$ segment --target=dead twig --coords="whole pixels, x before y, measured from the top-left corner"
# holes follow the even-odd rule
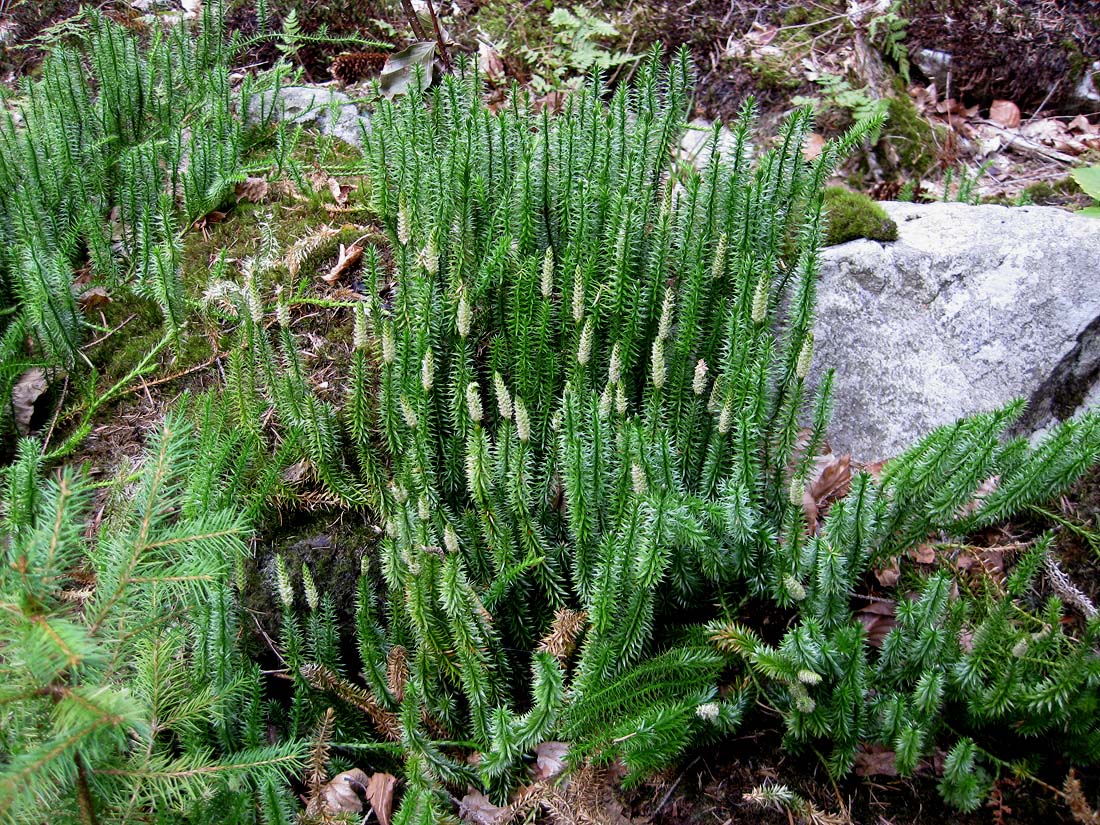
[[[417,39],[422,42],[428,39],[417,14],[412,4],[411,0],[401,0],[401,5],[412,30]]]
[[[432,0],[425,0],[433,26],[435,36],[441,59],[445,70],[450,73],[452,68],[442,32],[436,12]]]

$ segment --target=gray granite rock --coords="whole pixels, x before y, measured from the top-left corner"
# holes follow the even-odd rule
[[[273,122],[277,120],[285,120],[315,128],[323,134],[330,135],[357,147],[361,146],[364,131],[370,131],[370,117],[362,113],[345,93],[323,87],[295,86],[280,88],[277,93],[272,90],[253,96],[248,105],[247,118],[250,123]]]
[[[835,407],[830,439],[835,450],[852,451],[855,457],[870,460],[894,456],[927,431],[967,414],[992,409],[1020,396],[1029,399],[1029,410],[1021,425],[1026,432],[1070,415],[1088,399],[1098,400],[1097,379],[1100,369],[1100,221],[1053,208],[887,203],[883,206],[898,226],[899,239],[892,243],[858,240],[822,251],[814,372],[836,368]]]

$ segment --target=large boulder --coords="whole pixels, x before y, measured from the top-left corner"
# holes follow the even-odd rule
[[[290,86],[281,88],[276,92],[272,90],[254,95],[249,101],[247,109],[247,121],[253,124],[272,123],[278,120],[284,120],[314,128],[323,134],[330,135],[356,147],[362,146],[364,132],[370,131],[370,120],[368,115],[360,113],[359,109],[347,95],[334,89],[317,86]]]
[[[953,203],[929,204],[883,203],[898,228],[898,241],[889,243],[860,240],[822,250],[814,371],[836,368],[835,403],[830,438],[832,446],[868,461],[893,456],[935,427],[976,412],[993,409],[1019,396],[1029,400],[1029,410],[1021,424],[1024,432],[1069,416],[1085,403],[1096,403],[1100,358],[1100,221],[1048,207],[971,206]]]

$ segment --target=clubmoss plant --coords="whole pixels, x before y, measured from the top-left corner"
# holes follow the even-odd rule
[[[929,577],[917,602],[898,601],[898,626],[881,650],[869,645],[851,597],[871,568],[938,531],[955,532],[991,523],[1064,487],[1098,457],[1100,416],[1064,423],[1036,448],[1001,439],[1020,405],[938,430],[875,476],[860,471],[820,522],[803,501],[828,420],[832,376],[807,393],[818,248],[825,234],[824,183],[842,155],[881,123],[863,122],[809,163],[800,152],[812,118],[804,109],[790,116],[769,150],[752,146],[753,104],[748,103],[734,129],[734,148],[696,172],[670,172],[690,95],[691,67],[682,52],[664,69],[656,52],[641,66],[634,85],[607,90],[598,78],[566,102],[562,114],[536,113],[518,90],[496,114],[483,108],[480,79],[465,66],[431,90],[379,105],[365,151],[370,205],[386,230],[362,256],[369,292],[354,312],[355,348],[343,407],[317,397],[300,358],[293,315],[281,305],[274,334],[242,310],[241,335],[252,343],[230,375],[244,425],[259,432],[266,398],[276,410],[286,462],[304,461],[345,505],[369,504],[385,527],[377,575],[363,574],[357,631],[362,679],[345,663],[323,678],[311,663],[300,668],[311,692],[300,706],[299,723],[315,724],[328,696],[367,713],[381,738],[399,740],[406,756],[406,789],[396,822],[441,822],[451,808],[445,789],[477,784],[501,801],[523,776],[526,757],[545,739],[569,741],[573,761],[624,761],[630,783],[667,764],[693,742],[734,728],[754,698],[782,712],[791,748],[824,741],[832,771],[848,771],[863,741],[895,746],[900,771],[910,772],[943,733],[946,705],[965,705],[975,728],[1013,725],[1059,733],[1080,759],[1095,760],[1096,621],[1071,634],[1059,629],[1062,606],[1052,601],[1038,615],[1021,607],[1040,564],[1031,562],[1010,589],[978,599],[955,598],[947,574]],[[980,750],[958,738],[942,788],[949,801],[973,808],[987,788]],[[749,599],[791,616],[782,640],[769,644],[739,616]],[[1008,656],[1021,637],[1051,627],[1035,658]],[[482,756],[474,768],[436,742],[465,741]],[[996,490],[980,495],[980,484],[996,476]]]

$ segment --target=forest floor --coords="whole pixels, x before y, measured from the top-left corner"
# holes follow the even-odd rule
[[[890,41],[882,32],[895,24],[883,6],[878,24],[852,23],[842,2],[787,3],[723,0],[619,0],[601,5],[595,21],[578,12],[570,19],[550,2],[496,3],[487,0],[456,0],[440,8],[456,52],[479,55],[501,87],[515,79],[552,107],[594,54],[611,64],[611,80],[627,78],[636,57],[656,42],[690,48],[698,70],[697,116],[732,121],[747,95],[756,95],[764,124],[779,120],[799,97],[819,108],[818,132],[831,137],[881,99],[898,112],[877,144],[866,146],[846,170],[846,183],[882,198],[895,197],[905,185],[928,198],[956,197],[960,179],[978,178],[970,199],[1071,206],[1088,202],[1068,177],[1071,167],[1100,158],[1100,113],[1072,100],[1065,78],[1081,67],[1082,56],[1100,56],[1100,15],[1089,1],[1009,3],[1001,32],[981,26],[980,2],[913,0],[892,6],[896,18],[910,20],[904,34]],[[1037,743],[1050,751],[1023,776],[1003,772],[988,806],[967,816],[945,807],[936,791],[936,757],[909,779],[892,775],[892,761],[872,752],[861,756],[854,776],[834,782],[813,750],[794,754],[781,749],[781,723],[759,710],[742,727],[751,734],[688,754],[666,774],[629,793],[614,789],[614,775],[592,793],[607,793],[609,821],[644,823],[789,823],[794,815],[751,805],[743,796],[765,781],[784,783],[810,803],[818,822],[872,824],[1087,822],[1085,804],[1100,805],[1100,771],[1078,771],[1085,795],[1074,816],[1062,787],[1070,767],[1055,754],[1056,743]],[[183,393],[219,382],[217,338],[184,365],[167,360],[96,413],[90,434],[71,459],[88,463],[94,476],[106,479],[127,471],[155,420]],[[969,538],[969,560],[987,574],[1003,573],[1004,548],[1053,528],[1065,570],[1095,603],[1100,601],[1100,471],[1095,471],[1060,499],[1020,520]],[[309,29],[324,23],[335,33],[353,31],[399,46],[410,38],[400,8],[346,0],[271,1],[277,15],[299,5],[299,17]],[[75,0],[15,0],[0,16],[0,39],[7,43],[0,67],[10,80],[34,69],[37,39],[81,7]],[[143,309],[108,304],[101,308],[103,325],[116,331],[88,353],[108,377],[120,351],[142,347],[151,330]],[[243,203],[220,223],[193,231],[186,254],[198,269],[221,247],[238,248],[255,238],[255,204]],[[271,529],[270,542],[292,538],[336,540],[364,528],[337,517],[319,498],[312,511]],[[293,241],[305,227],[349,219],[335,201],[306,203],[283,197],[265,205],[280,210],[280,240]],[[920,48],[955,49],[964,42],[970,46],[947,85],[922,76],[910,60],[908,83],[888,42],[904,44],[910,57]],[[324,307],[301,308],[317,329],[315,386],[326,382],[322,364],[332,363],[349,344],[322,333],[336,322]],[[36,424],[55,443],[72,430],[82,410],[60,390],[59,417]],[[308,79],[325,83],[338,50],[308,47],[296,54]],[[319,179],[355,187],[356,180],[337,171],[348,157],[330,146],[313,158]],[[231,23],[246,32],[256,24],[249,5],[238,3]],[[1061,68],[1061,75],[1004,69],[1031,65]],[[117,0],[104,6],[128,20],[132,4]],[[277,56],[271,47],[250,56],[260,66]],[[944,32],[945,9],[958,14],[959,26]],[[318,297],[338,298],[326,284]]]

